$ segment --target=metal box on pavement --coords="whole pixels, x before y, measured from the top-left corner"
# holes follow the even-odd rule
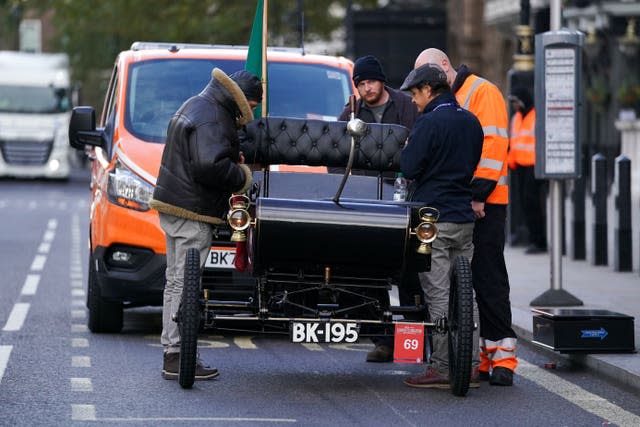
[[[533,308],[533,343],[548,348],[564,353],[580,352],[585,353],[630,352],[635,351],[634,334],[634,317],[606,310],[547,308]]]

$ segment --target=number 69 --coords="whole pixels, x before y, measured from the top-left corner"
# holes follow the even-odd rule
[[[416,339],[405,339],[403,345],[404,349],[409,350],[415,350],[417,349],[419,345],[419,341]]]

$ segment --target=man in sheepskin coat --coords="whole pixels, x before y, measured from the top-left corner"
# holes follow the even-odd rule
[[[169,123],[166,142],[156,186],[150,206],[159,212],[160,224],[166,235],[166,282],[164,291],[161,341],[164,351],[164,358],[162,376],[166,379],[177,379],[179,367],[180,335],[177,323],[171,317],[178,311],[184,283],[184,266],[187,249],[192,247],[199,248],[202,266],[208,255],[214,225],[223,223],[223,218],[228,208],[228,200],[232,193],[243,193],[252,185],[252,175],[240,151],[237,129],[253,119],[252,109],[261,102],[262,88],[259,78],[247,71],[239,71],[228,77],[221,69],[214,68],[211,80],[199,94],[187,100],[173,116]],[[195,379],[211,379],[218,375],[218,370],[207,366],[198,359],[196,367]]]

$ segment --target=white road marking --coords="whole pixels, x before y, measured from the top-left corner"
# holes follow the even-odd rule
[[[12,349],[13,346],[7,345],[4,345],[0,346],[0,383],[1,383],[5,370],[8,364],[9,359]]]
[[[43,236],[43,242],[48,243],[49,243],[54,240],[55,235],[55,231],[50,230],[46,230]]]
[[[72,356],[71,366],[75,368],[90,368],[91,366],[91,358],[88,356]]]
[[[252,337],[234,337],[233,341],[239,348],[246,349],[257,349],[257,347],[252,341]]]
[[[26,277],[21,293],[23,295],[35,295],[40,279],[40,275],[36,274],[30,274]]]
[[[71,317],[74,319],[82,319],[86,318],[86,314],[84,310],[72,310],[71,313]]]
[[[51,218],[53,219],[49,219],[48,224],[48,228],[51,229],[55,230],[57,227],[58,223],[57,219]]]
[[[74,306],[80,306],[84,307],[85,305],[85,301],[81,299],[74,299],[71,301],[71,305]]]
[[[88,339],[82,338],[72,338],[71,341],[71,346],[74,347],[89,347],[89,343]]]
[[[41,243],[38,249],[38,253],[49,253],[49,252],[51,248],[51,243]]]
[[[87,392],[92,392],[93,390],[91,378],[77,378],[74,377],[70,378],[71,388],[72,391]]]
[[[72,297],[84,297],[85,295],[85,291],[82,289],[73,288],[71,292]]]
[[[72,415],[71,417],[73,421],[96,421],[96,413],[94,405],[78,404],[71,404],[72,411]]]
[[[302,347],[303,346],[309,350],[312,351],[324,351],[324,350],[319,344],[311,343],[302,343]]]
[[[177,421],[181,422],[188,421],[186,422],[193,421],[234,422],[243,423],[251,422],[258,423],[297,423],[298,419],[278,418],[259,418],[237,417],[151,417],[147,418],[137,417],[132,417],[128,418],[103,418],[81,419],[84,420],[90,420],[121,423],[119,422],[131,422],[138,423],[143,422],[166,421]]]
[[[70,276],[72,280],[81,280],[83,277],[82,272],[71,272]]]
[[[82,288],[84,284],[82,280],[72,280],[71,283],[71,287],[76,288]]]
[[[82,324],[72,324],[71,327],[71,332],[74,333],[81,333],[88,332],[88,329],[86,325]]]
[[[603,398],[588,391],[545,370],[520,359],[517,373],[527,379],[536,383],[551,392],[563,398],[573,404],[607,421],[612,424],[623,426],[640,426],[640,417],[627,411]]]
[[[13,308],[2,331],[19,331],[22,327],[26,318],[30,305],[29,303],[16,303]]]
[[[42,270],[47,259],[48,258],[44,255],[36,255],[31,265],[30,269],[33,271],[40,271]]]

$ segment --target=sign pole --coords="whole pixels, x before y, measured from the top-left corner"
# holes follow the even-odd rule
[[[536,130],[536,141],[544,141],[544,150],[539,150],[537,143],[536,164],[536,177],[549,177],[551,219],[550,224],[551,243],[550,248],[550,289],[531,301],[531,306],[581,306],[584,302],[562,289],[562,232],[561,225],[563,220],[561,212],[562,192],[560,176],[575,177],[579,176],[578,167],[572,165],[579,165],[580,152],[575,123],[578,117],[576,95],[579,88],[564,96],[556,94],[552,97],[548,94],[549,88],[556,89],[558,84],[566,84],[570,79],[576,87],[577,59],[577,51],[564,48],[547,52],[546,44],[543,49],[536,45],[536,51],[543,53],[536,58],[545,64],[536,63],[536,84],[542,77],[545,91],[536,90],[536,110],[541,113],[543,131],[539,132],[538,124]],[[561,0],[550,0],[550,33],[544,34],[553,38],[557,45],[570,44],[570,38],[564,40],[560,30],[561,24]],[[568,129],[562,123],[572,119],[574,124],[573,129]],[[549,111],[559,111],[568,117],[551,116]],[[544,98],[543,108],[538,108],[540,95]],[[536,41],[545,41],[543,37],[536,37]],[[569,150],[566,146],[573,142],[573,147]]]

